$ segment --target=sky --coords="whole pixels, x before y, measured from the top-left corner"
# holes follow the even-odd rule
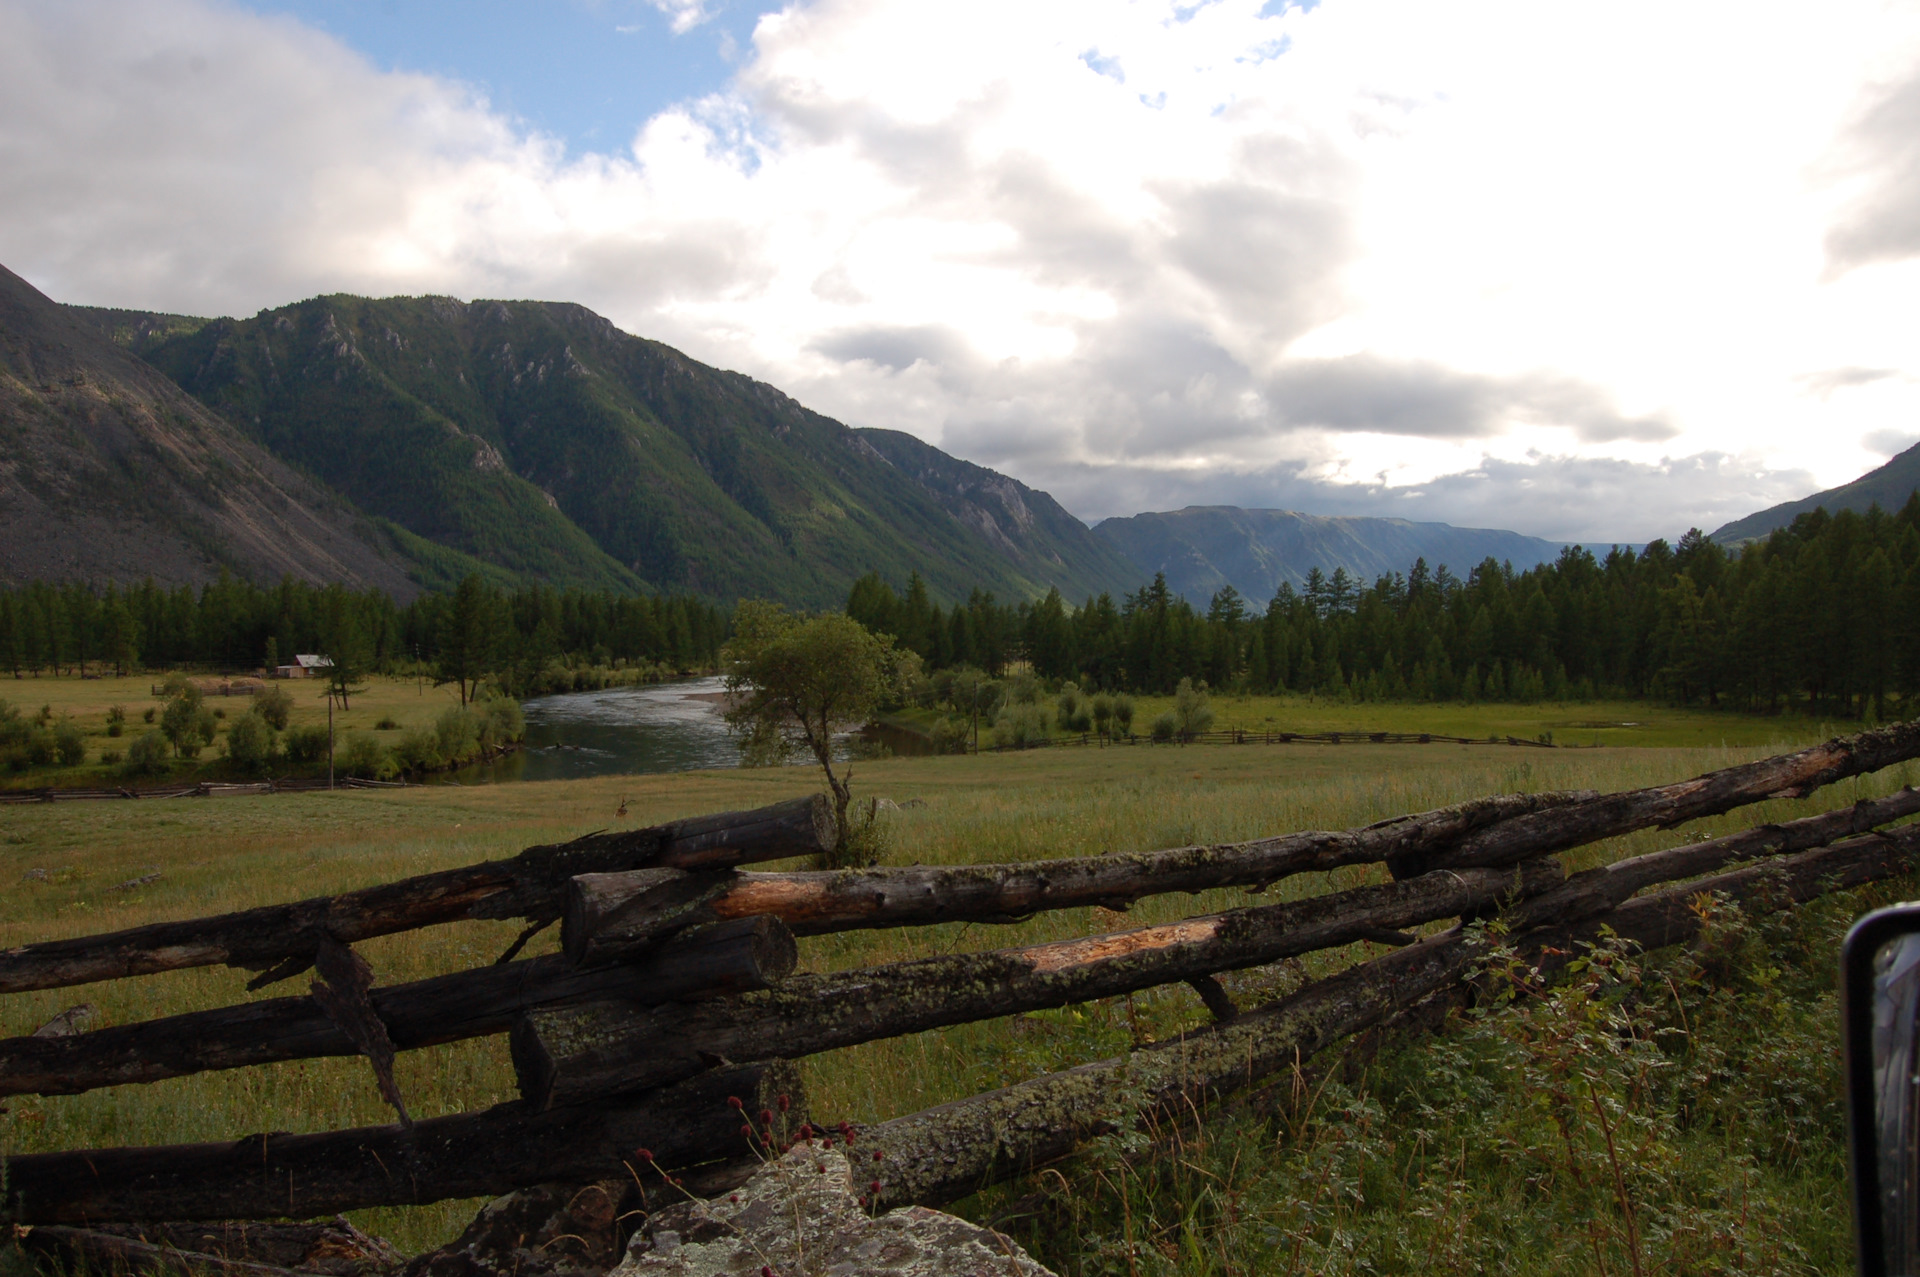
[[[1028,0],[552,0],[539,6],[487,0],[0,0],[0,262],[63,302],[239,315],[334,291],[573,300],[706,362],[752,374],[850,425],[903,430],[1050,492],[1085,520],[1213,503],[1425,519],[1600,543],[1674,536],[1848,480],[1920,440],[1920,5],[1865,2],[1558,5],[1438,0]]]

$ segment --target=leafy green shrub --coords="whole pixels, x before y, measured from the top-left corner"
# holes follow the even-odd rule
[[[1031,701],[1017,701],[1003,708],[993,725],[994,745],[1004,748],[1025,748],[1044,740],[1048,732],[1047,714],[1045,708]]]
[[[228,732],[225,743],[225,754],[236,768],[246,773],[255,774],[265,770],[271,758],[274,741],[274,731],[262,716],[254,712],[249,712],[235,720]]]
[[[496,749],[521,740],[525,733],[525,716],[518,701],[505,697],[494,697],[480,703],[481,721],[479,736],[482,747]]]
[[[323,725],[316,724],[288,729],[283,740],[283,752],[290,763],[308,765],[323,761],[327,756],[330,744],[329,729]]]
[[[370,779],[383,779],[393,774],[393,761],[387,748],[372,734],[365,732],[355,732],[348,735],[337,761],[339,770],[345,775]]]
[[[408,772],[418,772],[436,769],[443,763],[437,732],[427,728],[413,728],[406,730],[392,748],[392,759],[397,770]]]
[[[108,708],[106,722],[106,733],[109,737],[118,738],[124,734],[126,718],[126,712],[124,706],[119,704],[114,704]]]
[[[970,730],[968,722],[963,718],[944,716],[934,722],[929,734],[935,752],[941,754],[965,753],[970,743]]]
[[[121,764],[123,757],[121,751],[113,749],[106,749],[101,752],[99,760],[101,764],[109,767]]]
[[[1177,730],[1182,740],[1191,740],[1197,735],[1210,729],[1214,720],[1214,714],[1204,689],[1196,690],[1190,678],[1182,678],[1177,688],[1173,713],[1175,717]]]
[[[375,731],[388,731],[397,730],[399,726],[398,722],[390,715],[383,715],[375,725]]]
[[[65,766],[77,766],[84,762],[86,754],[85,736],[77,724],[69,717],[60,721],[53,731],[55,751],[60,763]]]
[[[1116,734],[1131,736],[1135,707],[1132,698],[1124,693],[1113,698],[1113,716]]]
[[[266,724],[278,731],[286,731],[294,703],[292,695],[286,688],[276,685],[271,685],[256,693],[253,699],[253,712],[259,715]]]
[[[1156,742],[1168,742],[1174,739],[1179,729],[1179,721],[1173,711],[1167,711],[1156,717],[1151,726],[1151,737]]]
[[[51,765],[55,760],[57,753],[57,742],[54,732],[42,726],[33,729],[29,734],[24,752],[24,758],[27,766],[40,767]]]
[[[449,764],[461,762],[478,753],[481,716],[470,708],[454,706],[442,713],[434,726],[442,759]]]
[[[169,770],[170,744],[162,732],[156,729],[147,731],[133,740],[128,748],[125,769],[126,775],[133,776],[166,774]]]
[[[1114,718],[1115,702],[1112,696],[1102,693],[1093,697],[1090,706],[1090,712],[1095,730],[1102,736],[1109,735]]]
[[[143,711],[143,721],[148,724],[154,724],[156,716],[156,708],[149,706]]]

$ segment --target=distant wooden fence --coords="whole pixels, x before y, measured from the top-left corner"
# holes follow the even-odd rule
[[[1207,743],[1240,745],[1253,744],[1422,744],[1497,745],[1538,748],[1584,748],[1577,745],[1558,745],[1551,741],[1494,735],[1472,738],[1432,733],[1415,733],[1380,731],[1345,731],[1303,732],[1233,728],[1190,733],[1166,740],[1156,740],[1149,734],[1129,733],[1123,736],[1102,736],[1097,733],[1079,733],[1061,737],[1043,737],[1020,744],[990,745],[982,747],[989,752],[1010,752],[1026,749],[1065,746],[1123,747],[1141,745],[1173,745]]]
[[[311,993],[74,1034],[0,1040],[0,1094],[62,1094],[296,1058],[362,1053],[400,1120],[392,1125],[302,1135],[258,1134],[220,1143],[36,1153],[10,1160],[6,1212],[22,1224],[288,1217],[499,1193],[534,1184],[657,1170],[713,1190],[745,1176],[752,1141],[788,1140],[808,1115],[791,1060],[857,1043],[1187,982],[1216,1021],[1179,1039],[882,1123],[843,1127],[881,1155],[874,1205],[946,1202],[1060,1156],[1115,1126],[1192,1112],[1415,1006],[1459,995],[1486,946],[1481,931],[1461,924],[1422,938],[1409,928],[1500,913],[1521,952],[1562,953],[1603,926],[1651,947],[1685,940],[1700,923],[1691,901],[1713,890],[1761,911],[1912,870],[1920,861],[1920,823],[1873,832],[1920,811],[1914,787],[1815,816],[1674,847],[1569,876],[1553,854],[1640,829],[1667,828],[1772,798],[1795,797],[1920,756],[1919,721],[1645,790],[1496,796],[1343,831],[1293,833],[1245,843],[1008,864],[752,873],[740,865],[819,851],[833,840],[830,812],[819,798],[529,849],[518,856],[326,898],[0,951],[0,993],[225,963],[262,972],[254,987],[315,968]],[[1257,892],[1293,874],[1384,862],[1390,882],[1087,937],[826,974],[795,975],[796,936],[960,921],[1003,923],[1069,907],[1121,910],[1145,896],[1235,887]],[[481,1111],[411,1121],[390,1069],[396,1051],[507,1032],[522,1098]],[[494,966],[379,987],[354,942],[463,918],[524,918],[528,928]],[[1216,975],[1364,940],[1392,947],[1260,1008],[1237,1008]],[[529,935],[558,921],[561,953],[511,961]]]
[[[293,778],[255,782],[207,782],[142,789],[131,787],[47,787],[0,790],[0,805],[119,799],[163,799],[305,792],[333,789],[379,789],[408,787],[405,781],[383,781],[353,777],[342,777],[330,782],[326,777]]]

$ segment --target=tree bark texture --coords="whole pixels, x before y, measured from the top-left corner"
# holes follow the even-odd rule
[[[0,993],[58,987],[219,963],[289,977],[308,967],[323,938],[345,943],[465,919],[529,918],[537,922],[558,920],[573,876],[655,866],[687,870],[713,870],[746,863],[815,854],[834,845],[831,808],[822,794],[750,811],[704,816],[638,831],[593,834],[562,844],[529,848],[516,857],[425,875],[344,894],[199,919],[149,925],[114,933],[32,944],[0,952]]]
[[[860,1129],[860,1146],[879,1150],[880,1206],[942,1205],[1071,1153],[1088,1140],[1157,1111],[1166,1121],[1183,1122],[1212,1101],[1284,1069],[1306,1064],[1323,1047],[1374,1025],[1460,983],[1488,951],[1484,935],[1457,928],[1311,984],[1287,998],[1186,1037]],[[1569,926],[1542,927],[1520,934],[1510,942],[1523,952],[1590,941],[1604,925],[1649,947],[1682,942],[1698,932],[1692,901],[1704,890],[1723,891],[1757,913],[1920,868],[1920,826],[1906,826],[1890,835],[1873,835],[1656,893]]]
[[[877,1039],[1116,995],[1352,942],[1370,931],[1389,930],[1492,907],[1508,896],[1536,894],[1562,881],[1556,863],[1510,869],[1449,872],[1276,905],[1248,908],[1156,927],[979,954],[938,957],[828,975],[797,977],[779,989],[722,1001],[641,1008],[614,999],[529,1011],[513,1030],[513,1055],[524,1099],[536,1105],[566,1104],[668,1084],[723,1059],[758,1058],[776,1052],[789,1059]]]
[[[9,1159],[8,1208],[14,1221],[30,1224],[86,1224],[100,1221],[304,1218],[378,1205],[420,1204],[457,1197],[492,1196],[543,1182],[584,1182],[645,1169],[636,1149],[647,1148],[656,1167],[667,1171],[738,1156],[749,1151],[728,1097],[740,1097],[748,1111],[775,1108],[782,1093],[796,1101],[786,1118],[795,1125],[807,1119],[798,1074],[790,1065],[778,1061],[725,1066],[675,1086],[617,1103],[535,1113],[518,1101],[483,1111],[417,1121],[411,1131],[395,1125],[316,1134],[260,1134],[222,1143],[29,1154]]]
[[[1840,738],[1803,750],[1732,767],[1673,784],[1598,796],[1557,811],[1524,814],[1494,827],[1471,831],[1448,848],[1427,850],[1388,860],[1397,876],[1409,876],[1434,869],[1502,865],[1650,827],[1668,828],[1771,798],[1800,798],[1829,783],[1872,772],[1920,756],[1920,719]]]
[[[742,873],[675,879],[656,870],[592,876],[573,890],[563,926],[563,945],[570,954],[625,953],[677,927],[708,920],[769,914],[780,917],[799,935],[956,921],[1013,923],[1038,912],[1097,904],[1123,909],[1134,899],[1154,894],[1259,885],[1295,872],[1380,860],[1416,844],[1441,845],[1449,838],[1500,827],[1517,816],[1575,808],[1592,796],[1552,794],[1481,800],[1342,833],[1308,833],[1244,843],[1125,855],[994,865],[876,868],[830,872]],[[1652,882],[1709,870],[1732,859],[1799,850],[1920,811],[1920,791],[1910,788],[1822,816],[1762,827],[1671,852],[1698,860],[1726,852],[1728,859],[1646,879]]]
[[[777,919],[761,918],[718,924],[680,935],[642,962],[587,971],[575,968],[562,954],[481,968],[369,991],[372,1007],[397,1050],[509,1031],[519,1014],[534,1006],[584,999],[618,998],[639,1005],[720,997],[766,988],[791,974],[798,957],[791,935]],[[0,1094],[72,1094],[98,1088],[299,1058],[348,1055],[363,1049],[312,997],[286,997],[58,1037],[23,1036],[0,1042]]]

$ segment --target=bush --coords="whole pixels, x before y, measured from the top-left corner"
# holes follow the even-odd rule
[[[70,767],[79,765],[85,761],[86,751],[84,732],[70,719],[63,719],[53,731],[55,751],[61,764]]]
[[[263,771],[270,761],[274,742],[274,731],[262,716],[254,712],[250,712],[236,719],[228,731],[225,743],[225,754],[238,770],[251,774]]]
[[[39,727],[32,730],[28,737],[24,754],[26,765],[37,767],[48,766],[54,762],[57,752],[57,744],[54,732],[44,727]]]
[[[107,711],[107,721],[106,733],[109,737],[118,738],[122,736],[124,732],[126,719],[125,707],[119,704],[113,704]]]
[[[152,724],[155,722],[156,708],[149,706],[143,711],[143,721],[148,724]]]
[[[1133,700],[1130,696],[1122,694],[1113,698],[1113,716],[1116,734],[1131,735],[1135,708]]]
[[[151,730],[135,738],[129,746],[125,768],[126,775],[133,776],[166,774],[169,770],[170,743],[160,730]]]
[[[1190,678],[1183,678],[1177,686],[1174,713],[1177,730],[1182,740],[1190,740],[1195,736],[1208,730],[1214,721],[1214,713],[1211,708],[1204,688],[1196,690]]]
[[[1167,711],[1158,716],[1151,725],[1151,738],[1157,742],[1165,742],[1173,740],[1179,729],[1178,719],[1173,711]]]
[[[483,702],[480,742],[484,748],[496,749],[521,740],[525,732],[525,718],[520,704],[511,698],[496,697]]]
[[[286,732],[283,742],[284,755],[290,763],[308,765],[323,761],[327,756],[330,744],[329,730],[325,725],[315,725],[292,728]]]
[[[109,749],[101,751],[99,762],[106,766],[113,766],[121,763],[123,756],[120,750]]]
[[[441,756],[444,762],[450,764],[461,762],[478,753],[481,716],[472,709],[454,706],[442,713],[436,722],[435,729]]]
[[[397,721],[390,715],[385,715],[375,725],[375,731],[388,731],[397,730],[399,725]]]
[[[994,744],[999,747],[1024,748],[1044,741],[1048,730],[1046,711],[1040,705],[1030,702],[1016,702],[1003,709],[993,725]]]
[[[266,724],[278,731],[286,730],[294,704],[292,695],[285,687],[270,686],[255,694],[253,701],[253,712],[259,715]]]
[[[966,719],[953,717],[942,717],[933,724],[929,734],[934,751],[940,754],[966,753],[970,742],[970,729]]]
[[[1103,736],[1109,733],[1114,717],[1114,698],[1104,693],[1093,697],[1090,706],[1090,712],[1095,730]]]
[[[400,771],[417,772],[437,769],[442,762],[437,733],[427,728],[414,728],[406,731],[391,749],[394,766]]]
[[[344,775],[373,779],[380,779],[392,775],[393,763],[388,750],[376,737],[366,732],[354,732],[348,736],[345,745],[338,758],[338,768]]]

